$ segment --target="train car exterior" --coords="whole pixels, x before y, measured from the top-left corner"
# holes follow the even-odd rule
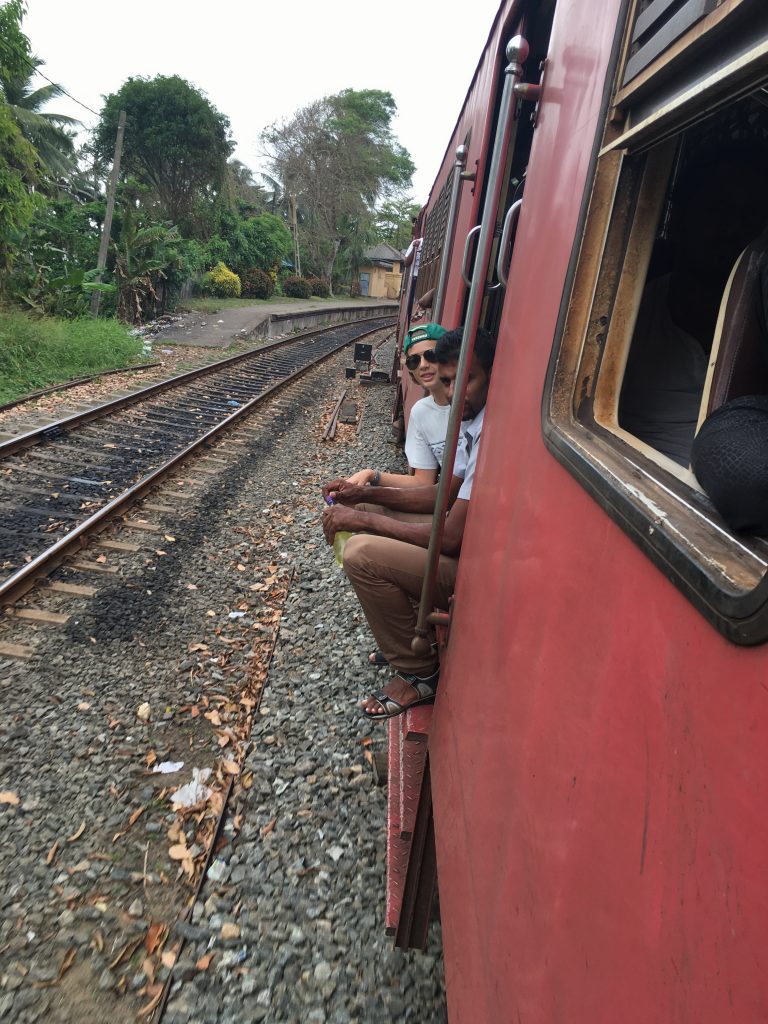
[[[717,517],[687,465],[631,430],[622,407],[644,289],[670,267],[668,220],[682,219],[684,178],[706,164],[713,176],[708,231],[733,222],[714,164],[719,149],[754,153],[767,148],[768,14],[764,4],[745,0],[506,2],[499,12],[427,207],[427,221],[457,174],[456,148],[467,147],[454,223],[445,218],[440,251],[424,253],[433,281],[445,267],[439,321],[452,328],[465,320],[471,248],[464,245],[485,201],[507,40],[519,33],[532,36],[523,74],[536,103],[518,102],[498,195],[492,257],[474,270],[487,284],[479,321],[497,334],[497,353],[438,694],[428,744],[450,1021],[465,1024],[723,1023],[768,1020],[768,980],[761,960],[767,940],[768,650],[765,542],[735,534]],[[717,325],[698,420],[735,393],[726,363],[741,342],[737,287],[751,249],[747,245],[717,297]],[[514,245],[500,230],[519,197]]]

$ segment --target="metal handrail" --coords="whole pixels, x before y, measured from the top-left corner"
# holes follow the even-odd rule
[[[520,35],[512,38],[506,47],[507,64],[497,129],[489,172],[488,185],[479,229],[480,233],[470,290],[456,377],[455,389],[451,405],[442,464],[436,499],[416,627],[411,646],[415,654],[426,655],[430,646],[426,619],[432,610],[433,598],[454,464],[475,337],[479,321],[506,158],[512,127],[512,115],[516,102],[514,87],[522,76],[523,64],[529,53],[528,42]]]
[[[504,270],[504,260],[506,251],[508,247],[513,228],[516,227],[519,217],[522,204],[522,198],[514,202],[508,211],[505,218],[499,248],[496,268],[498,280],[502,287],[506,289],[508,282],[508,267]]]
[[[462,172],[467,160],[468,148],[463,144],[456,147],[451,196],[448,215],[441,253],[441,259],[439,276],[433,309],[433,321],[441,323],[444,294],[449,262],[447,258],[450,249],[459,207],[459,194],[463,181]]]
[[[468,266],[471,241],[473,237],[476,233],[480,232],[483,224],[479,224],[470,229],[466,237],[462,262],[461,274],[465,284],[468,288],[472,288],[472,279],[468,274],[467,268]]]

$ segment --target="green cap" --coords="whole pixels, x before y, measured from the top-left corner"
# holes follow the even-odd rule
[[[427,340],[438,341],[444,334],[448,333],[447,329],[436,323],[432,322],[423,325],[419,325],[412,328],[405,336],[403,347],[404,355],[412,345]]]

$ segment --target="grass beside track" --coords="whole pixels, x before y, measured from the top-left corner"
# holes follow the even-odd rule
[[[33,390],[130,364],[142,355],[142,339],[129,336],[127,328],[116,320],[34,318],[22,312],[0,311],[0,403],[11,401]]]

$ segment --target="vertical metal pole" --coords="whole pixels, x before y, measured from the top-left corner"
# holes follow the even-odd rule
[[[481,218],[481,226],[459,359],[433,518],[418,616],[412,646],[414,653],[425,655],[429,649],[427,618],[431,611],[453,469],[462,417],[469,372],[485,286],[505,162],[512,126],[512,116],[516,100],[513,88],[522,76],[523,64],[529,53],[528,42],[521,36],[516,36],[507,44],[506,53],[509,63],[505,69],[505,77],[497,130],[490,164],[486,196]]]
[[[105,269],[115,203],[116,188],[119,175],[124,134],[126,119],[126,111],[120,110],[113,165],[108,184],[107,193],[107,203],[97,262],[97,282],[101,281],[101,272]],[[99,290],[93,290],[91,297],[90,311],[93,318],[98,316],[100,301],[100,294]]]
[[[293,237],[294,259],[294,266],[296,275],[301,277],[301,270],[298,235],[297,210],[297,202],[296,197],[292,192],[289,196],[289,201],[291,224],[291,232]]]
[[[457,147],[455,155],[454,172],[448,218],[442,247],[440,271],[435,299],[433,305],[432,318],[434,322],[440,323],[442,314],[450,251],[459,205],[459,195],[462,183],[461,173],[466,163],[468,151],[466,146],[462,144]]]

